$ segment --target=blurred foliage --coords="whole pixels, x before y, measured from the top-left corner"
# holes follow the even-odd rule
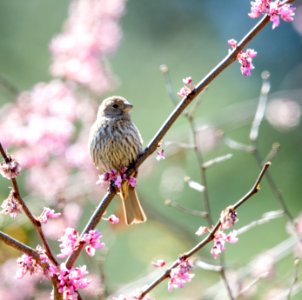
[[[181,78],[191,75],[195,84],[214,67],[228,52],[227,39],[232,38],[239,40],[256,22],[246,17],[250,7],[248,1],[235,0],[231,1],[163,0],[154,1],[140,0],[129,0],[126,14],[122,21],[123,41],[116,54],[109,61],[120,82],[114,93],[123,95],[136,105],[132,115],[147,144],[173,109],[173,105],[166,92],[163,77],[159,70],[160,63],[168,65],[173,83],[176,91],[182,86]],[[162,257],[171,261],[194,245],[198,239],[193,234],[199,226],[206,224],[204,220],[184,214],[164,205],[164,199],[170,198],[191,209],[203,210],[203,202],[198,192],[189,189],[183,182],[183,177],[188,176],[199,182],[199,173],[194,152],[190,150],[174,152],[169,156],[171,148],[167,147],[168,159],[158,162],[152,157],[142,168],[138,190],[150,220],[145,224],[116,231],[101,225],[108,248],[108,253],[105,258],[105,272],[110,291],[115,291],[120,287],[151,272],[150,260]],[[270,25],[253,40],[249,47],[256,49],[258,53],[252,77],[244,78],[239,71],[239,66],[236,62],[211,84],[201,99],[202,103],[195,116],[199,125],[210,124],[225,131],[229,136],[244,143],[248,143],[248,136],[261,85],[260,73],[264,70],[270,71],[272,86],[271,98],[280,93],[290,98],[293,93],[300,90],[296,100],[301,104],[302,39],[289,23],[283,23],[272,32]],[[68,0],[0,0],[0,74],[19,90],[30,89],[35,83],[49,79],[48,67],[49,63],[48,43],[53,36],[59,32],[67,12]],[[283,192],[287,205],[294,216],[298,215],[302,208],[301,196],[302,144],[301,125],[288,131],[277,131],[265,121],[261,127],[258,147],[264,158],[275,141],[281,143],[281,149],[273,162],[271,173],[279,188]],[[205,160],[229,153],[233,154],[232,159],[215,166],[208,171],[208,186],[213,219],[217,219],[221,210],[226,206],[236,201],[249,190],[260,170],[250,154],[231,150],[221,143],[216,148],[204,155]],[[228,246],[227,265],[239,265],[248,263],[252,257],[286,238],[286,218],[252,230],[240,238],[240,243]],[[264,180],[260,193],[248,201],[239,211],[238,228],[261,216],[264,212],[281,208]],[[166,293],[166,282],[153,292],[161,299],[201,299],[202,289],[220,278],[217,274],[196,270],[196,278],[183,290]],[[164,140],[192,141],[191,133],[185,118],[180,118]],[[0,102],[4,103],[15,98],[1,85]],[[90,203],[81,219],[79,230],[83,227],[94,207]],[[292,273],[292,259],[282,266],[282,272],[290,277]],[[0,193],[2,200],[7,197],[7,182],[0,181]],[[173,177],[170,182],[174,187],[165,191],[162,185],[167,176]],[[207,260],[211,260],[208,250],[199,254]],[[91,195],[92,200],[99,195]],[[23,231],[16,234],[24,236]],[[115,204],[108,210],[114,210]]]

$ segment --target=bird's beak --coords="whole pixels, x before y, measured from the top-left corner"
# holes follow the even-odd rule
[[[125,112],[129,112],[133,107],[133,105],[131,103],[127,102],[124,103],[124,107],[123,111]]]

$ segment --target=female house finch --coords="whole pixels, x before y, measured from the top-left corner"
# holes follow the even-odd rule
[[[91,129],[89,138],[90,152],[93,162],[97,168],[101,173],[108,172],[113,170],[120,171],[124,168],[128,168],[137,158],[142,151],[142,139],[138,130],[131,120],[129,112],[133,106],[125,98],[118,96],[113,96],[104,100],[99,107],[97,118]],[[122,200],[124,215],[127,224],[146,222],[146,217],[136,193],[135,187],[130,186],[126,180],[118,191],[119,196]]]

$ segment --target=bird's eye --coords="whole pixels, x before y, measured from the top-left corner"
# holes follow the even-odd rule
[[[116,109],[118,108],[118,105],[117,104],[113,104],[112,107]]]

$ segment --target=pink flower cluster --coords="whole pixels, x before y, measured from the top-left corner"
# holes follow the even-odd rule
[[[56,219],[60,217],[61,215],[61,213],[57,213],[52,209],[45,207],[44,208],[40,216],[37,218],[41,223],[46,224],[49,219]]]
[[[242,75],[246,76],[250,76],[251,75],[251,71],[255,68],[254,67],[252,63],[252,59],[256,57],[257,53],[255,50],[251,49],[247,49],[246,52],[240,51],[237,56],[237,59],[241,66],[240,68]],[[231,48],[234,49],[237,47],[237,41],[233,39],[229,39],[231,40],[228,40],[228,43]]]
[[[175,288],[183,288],[185,283],[190,282],[191,280],[194,276],[194,274],[190,273],[192,268],[191,263],[187,260],[181,260],[178,266],[172,269],[169,276],[170,276],[168,284],[168,291],[172,291],[174,287]]]
[[[195,87],[194,86],[192,82],[192,77],[187,77],[182,80],[184,84],[184,86],[178,91],[177,95],[181,97],[185,97],[189,95]]]
[[[23,92],[19,95],[16,103],[4,106],[0,111],[1,123],[0,122],[1,140],[6,147],[14,148],[15,154],[24,168],[28,168],[26,179],[27,187],[31,192],[35,192],[44,196],[47,200],[52,199],[65,188],[69,179],[69,172],[74,169],[79,170],[90,170],[90,161],[87,149],[87,132],[93,116],[93,105],[82,98],[78,98],[75,94],[74,87],[58,80],[53,80],[48,83],[40,83],[34,86],[31,91]],[[19,164],[12,159],[10,164],[1,164],[0,170],[2,174],[8,177],[16,176],[20,170]],[[81,129],[81,133],[77,132],[75,121],[79,124]],[[94,174],[89,171],[88,175]],[[84,177],[87,178],[87,171]]]
[[[85,277],[88,273],[86,270],[86,266],[78,267],[74,267],[68,270],[63,262],[60,266],[56,266],[51,263],[50,262],[43,248],[37,245],[37,251],[40,257],[40,264],[32,257],[24,253],[17,261],[18,268],[15,277],[19,279],[23,278],[27,274],[31,275],[36,274],[43,275],[50,278],[56,275],[58,279],[58,290],[63,296],[63,300],[74,300],[78,299],[77,290],[86,288],[90,284],[90,280],[86,279]]]
[[[91,256],[94,256],[95,252],[96,249],[100,249],[105,247],[105,244],[102,242],[100,242],[101,237],[102,237],[101,233],[95,230],[90,230],[88,233],[84,234],[84,235],[81,240],[87,244],[87,245],[85,248],[87,254]]]
[[[15,178],[19,175],[21,171],[21,167],[19,163],[13,158],[10,155],[7,162],[4,162],[0,163],[0,174],[4,177],[10,180],[10,179]]]
[[[86,279],[85,277],[88,273],[85,266],[80,267],[76,267],[69,269],[66,268],[65,264],[61,264],[60,269],[57,275],[58,275],[58,281],[59,279],[58,287],[59,292],[63,295],[63,299],[66,300],[77,300],[78,298],[77,290],[86,288],[90,283],[90,280]]]
[[[95,230],[90,230],[88,233],[84,234],[82,238],[80,238],[79,233],[73,228],[68,227],[70,228],[66,228],[65,233],[59,240],[61,242],[60,246],[61,252],[56,257],[63,258],[67,257],[72,254],[74,250],[76,250],[80,243],[84,243],[87,244],[85,248],[87,254],[91,256],[94,256],[96,248],[97,249],[104,248],[105,244],[100,242],[101,237],[102,237],[101,233]]]
[[[222,252],[225,251],[225,244],[226,242],[231,243],[236,243],[238,240],[237,233],[235,230],[229,233],[230,234],[226,234],[221,230],[219,230],[215,232],[214,240],[214,244],[211,250],[211,253],[214,258],[217,259]]]
[[[0,213],[5,214],[3,215],[8,215],[13,218],[16,218],[21,212],[22,207],[15,196],[15,194],[13,190],[11,190],[7,199],[3,201],[2,205],[1,206],[2,209]]]
[[[123,168],[119,171],[117,171],[114,169],[108,172],[106,172],[100,175],[98,181],[95,183],[104,185],[108,183],[114,183],[114,184],[117,188],[121,188],[122,184],[123,181],[127,181],[128,183],[131,187],[135,187],[136,185],[136,178],[133,176],[127,176],[127,168]]]
[[[105,60],[107,56],[114,52],[118,45],[121,38],[121,31],[118,22],[124,11],[125,4],[125,0],[105,1],[107,0],[73,0],[69,9],[69,16],[64,25],[64,31],[53,39],[50,45],[50,49],[53,56],[51,71],[52,75],[71,80],[87,87],[96,93],[103,93],[111,89],[113,82],[113,77],[110,72]]]
[[[24,277],[27,273],[30,275],[32,275],[36,273],[43,273],[42,267],[41,267],[33,257],[26,254],[23,254],[22,256],[17,259],[17,265],[18,267],[17,272],[15,276],[15,278],[20,279]]]
[[[274,1],[270,0],[256,0],[251,2],[251,11],[248,15],[252,18],[258,18],[258,17],[263,14],[267,14],[270,18],[271,23],[272,21],[272,29],[274,29],[279,26],[280,22],[280,17],[283,21],[288,22],[292,22],[294,19],[295,11],[295,7],[294,7],[290,4],[285,3],[279,0]]]

